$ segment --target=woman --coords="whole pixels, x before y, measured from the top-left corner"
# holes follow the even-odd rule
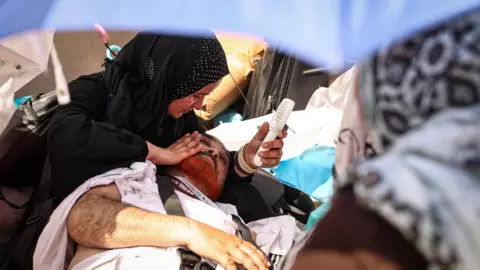
[[[176,164],[200,150],[197,119],[192,109],[201,109],[204,97],[212,91],[224,76],[229,73],[225,54],[219,42],[212,33],[199,38],[140,33],[123,48],[115,60],[106,63],[104,72],[80,77],[69,84],[72,100],[71,104],[59,108],[52,120],[48,136],[48,153],[52,170],[53,190],[56,196],[64,198],[86,180],[94,176],[118,167],[125,167],[134,162],[149,159],[157,165],[169,165]],[[266,205],[261,203],[262,198],[256,189],[248,183],[248,174],[256,171],[251,160],[262,142],[257,135],[244,149],[240,156],[245,156],[247,167],[243,162],[243,167],[237,162],[233,153],[225,192],[221,201],[235,204],[246,221],[271,216],[271,211]],[[281,157],[282,139],[269,142],[269,151],[262,152],[264,166],[275,166]],[[249,208],[253,205],[243,205],[240,200],[244,197],[257,197],[254,215]],[[282,132],[279,137],[284,138],[287,132]],[[261,131],[268,130],[268,125],[262,127]]]
[[[319,223],[298,254],[295,262],[291,259],[285,260],[289,267],[293,265],[293,269],[317,269],[311,266],[322,265],[322,269],[480,269],[480,220],[479,216],[480,176],[479,169],[480,151],[480,52],[478,48],[480,33],[480,11],[477,10],[426,31],[381,52],[360,67],[359,86],[364,118],[371,128],[374,146],[383,153],[379,156],[355,166],[334,199],[331,210]]]

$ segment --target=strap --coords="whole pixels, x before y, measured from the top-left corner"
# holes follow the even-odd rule
[[[156,174],[156,178],[159,194],[167,214],[169,215],[186,216],[184,212],[179,198],[175,192],[171,177]],[[250,230],[243,222],[239,217],[235,215],[231,215],[233,220],[236,224],[241,235],[243,240],[255,245],[252,234]],[[178,179],[193,191],[195,192],[199,199],[212,206],[218,208],[217,206],[186,179]]]
[[[232,220],[235,222],[242,237],[244,241],[246,241],[256,246],[255,242],[253,240],[253,236],[251,231],[243,222],[239,217],[235,215],[230,215],[232,216]]]
[[[181,259],[181,264],[179,269],[182,270],[214,270],[215,268],[211,265],[205,261],[202,260],[201,257],[192,252],[192,251],[184,249],[178,249],[177,251]]]
[[[184,212],[179,198],[175,192],[173,184],[171,180],[168,176],[156,174],[156,180],[158,188],[158,191],[166,212],[169,215],[186,216]]]
[[[169,215],[186,216],[184,212],[180,201],[178,196],[175,192],[174,186],[171,178],[167,176],[156,174],[156,180],[159,194],[165,209],[166,213]],[[181,270],[213,270],[214,268],[209,264],[205,262],[197,255],[189,250],[178,249],[181,260],[181,264],[179,268]]]
[[[18,205],[14,203],[9,201],[4,195],[2,189],[2,187],[0,187],[0,201],[4,201],[8,206],[14,209],[22,209],[26,208],[30,200],[30,199],[26,202],[24,204]]]
[[[232,217],[232,221],[236,224],[241,235],[243,239],[243,240],[255,245],[252,234],[250,230],[244,223],[241,219],[241,218],[235,215],[231,215]],[[181,182],[191,190],[193,191],[198,199],[213,207],[218,209],[221,210],[218,206],[207,197],[191,183],[186,179],[185,179],[178,177],[177,180]]]
[[[183,184],[190,190],[194,193],[196,198],[201,201],[202,201],[210,206],[219,210],[223,212],[223,210],[221,209],[203,193],[194,186],[191,182],[184,178],[180,177],[175,177],[175,179]]]

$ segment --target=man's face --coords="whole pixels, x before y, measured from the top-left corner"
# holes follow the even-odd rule
[[[203,145],[203,149],[198,154],[186,159],[177,166],[198,189],[208,196],[211,200],[216,200],[221,194],[222,189],[228,173],[229,158],[229,154],[222,143],[215,137],[208,135],[202,135],[201,142]]]

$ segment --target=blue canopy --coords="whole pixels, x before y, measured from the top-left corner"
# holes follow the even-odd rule
[[[358,60],[370,54],[380,47],[439,21],[480,6],[480,0],[305,0],[297,1],[265,0],[145,0],[138,1],[121,0],[0,0],[0,37],[29,29],[54,28],[60,31],[83,30],[91,30],[94,23],[101,23],[106,29],[171,31],[191,33],[207,28],[219,30],[228,30],[259,35],[316,64],[329,67],[340,67],[348,60]]]

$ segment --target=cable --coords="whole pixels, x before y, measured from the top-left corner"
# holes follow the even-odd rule
[[[247,99],[242,90],[236,81],[231,73],[229,73],[229,74],[233,81],[236,87],[236,88],[239,92],[247,105],[250,110],[251,106]]]

